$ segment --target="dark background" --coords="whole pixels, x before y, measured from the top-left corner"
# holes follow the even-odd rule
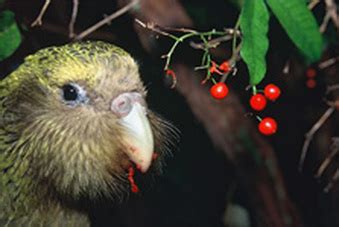
[[[151,108],[173,123],[181,132],[181,139],[172,157],[168,158],[164,174],[158,178],[152,187],[148,187],[139,195],[132,195],[131,200],[107,213],[98,212],[93,214],[92,219],[94,226],[107,225],[114,220],[116,226],[138,226],[191,227],[224,226],[223,218],[227,204],[238,204],[245,208],[250,215],[252,226],[265,226],[256,215],[259,208],[253,205],[251,198],[257,195],[249,191],[239,178],[238,165],[229,160],[226,154],[214,144],[210,134],[192,110],[185,97],[177,90],[169,89],[164,82],[163,62],[159,55],[166,53],[172,41],[162,37],[155,41],[147,52],[142,44],[134,28],[134,16],[127,13],[84,39],[103,40],[117,44],[132,54],[139,63],[142,76],[149,91],[148,101]],[[279,132],[270,138],[260,138],[271,146],[278,161],[278,168],[281,172],[286,185],[287,194],[301,220],[299,224],[306,226],[339,226],[338,211],[338,188],[337,184],[329,193],[322,192],[337,167],[337,159],[333,160],[329,170],[319,182],[313,177],[322,160],[330,151],[331,138],[338,135],[336,113],[322,127],[311,144],[303,172],[299,172],[297,166],[305,134],[328,107],[323,100],[326,86],[337,83],[338,77],[338,64],[326,69],[318,70],[317,65],[307,66],[276,20],[272,17],[270,29],[270,49],[267,57],[268,65],[268,73],[261,86],[273,82],[280,86],[283,96],[264,111],[264,115],[274,116],[279,123]],[[70,42],[67,30],[72,8],[72,1],[60,0],[53,0],[43,19],[43,26],[31,28],[30,24],[38,14],[44,1],[28,0],[10,0],[5,3],[5,8],[11,9],[15,14],[23,35],[23,42],[14,55],[0,63],[1,78],[16,68],[22,61],[25,56],[47,46],[64,44]],[[237,7],[225,0],[187,0],[178,2],[183,5],[186,14],[193,20],[195,30],[221,29],[234,26],[238,13]],[[76,33],[81,31],[115,11],[118,7],[115,1],[101,0],[103,1],[81,0],[76,25]],[[251,93],[245,89],[248,84],[248,77],[245,65],[240,62],[238,74],[228,84],[247,113],[251,111],[247,104]],[[173,61],[193,68],[199,61],[202,54],[185,43],[177,49]],[[325,34],[327,46],[322,59],[327,59],[338,55],[337,30],[331,25]],[[314,67],[317,71],[316,81],[318,86],[311,90],[305,86],[306,80],[305,72],[308,67]],[[320,4],[314,11],[320,22],[324,15],[324,5]],[[222,60],[229,54],[229,47],[224,45],[225,56],[216,51],[215,59]],[[283,75],[282,70],[288,60],[290,64],[290,73]],[[249,118],[249,124],[256,125],[256,119],[243,114],[238,118]],[[233,137],[231,129],[225,137]],[[200,75],[199,81],[203,79],[205,75]],[[160,5],[162,1],[152,1]],[[208,84],[204,92],[208,93]],[[247,178],[243,174],[240,178]]]

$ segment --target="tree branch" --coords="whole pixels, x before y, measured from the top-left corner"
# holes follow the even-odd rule
[[[73,0],[73,4],[72,13],[71,19],[69,25],[69,37],[72,38],[75,36],[74,30],[74,26],[76,21],[77,13],[78,15],[79,0]]]
[[[117,11],[106,17],[102,20],[92,26],[88,28],[84,31],[82,32],[73,39],[78,40],[80,40],[87,36],[101,27],[106,24],[111,22],[114,19],[122,15],[131,9],[135,6],[141,1],[139,0],[134,0]]]
[[[313,126],[309,132],[307,132],[305,136],[306,138],[304,142],[303,146],[299,163],[299,171],[302,171],[303,166],[307,152],[309,146],[311,141],[312,141],[314,135],[325,122],[331,115],[334,112],[335,108],[334,106],[330,106],[325,112]]]
[[[330,20],[333,22],[336,28],[339,28],[339,22],[338,18],[337,9],[336,3],[332,0],[325,0],[326,8],[326,13],[324,17],[323,21],[320,27],[320,32],[324,33]]]
[[[330,153],[322,163],[318,169],[318,170],[315,176],[316,178],[320,178],[329,165],[331,161],[339,151],[338,147],[338,143],[337,141],[333,139],[332,146],[332,151]]]
[[[321,69],[323,69],[331,66],[337,62],[338,60],[339,62],[339,56],[335,57],[334,57],[326,60],[318,64],[318,67]]]
[[[38,16],[33,22],[31,25],[31,27],[38,26],[40,26],[42,23],[42,18],[44,15],[47,9],[50,4],[51,0],[46,0]]]

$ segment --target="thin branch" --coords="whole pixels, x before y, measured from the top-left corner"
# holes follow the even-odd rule
[[[306,133],[305,138],[306,136],[303,146],[299,163],[299,171],[302,171],[303,166],[307,152],[309,146],[311,141],[312,141],[314,135],[325,122],[331,115],[334,112],[335,108],[334,106],[330,106],[320,118],[313,126],[310,131]]]
[[[283,70],[282,69],[283,74],[289,74],[290,70],[290,61],[288,60],[285,64]]]
[[[208,41],[207,44],[203,43],[204,42],[198,43],[192,41],[190,42],[190,46],[195,49],[202,49],[204,50],[206,48],[213,48],[217,47],[220,43],[228,41],[232,39],[234,35],[228,34],[227,35],[215,38]]]
[[[332,92],[338,90],[339,90],[339,84],[334,84],[329,86],[328,86],[326,90],[326,95],[327,95]]]
[[[161,27],[162,30],[164,30],[172,32],[176,32],[189,33],[198,33],[198,31],[192,29],[186,28],[182,28],[166,27]]]
[[[309,3],[308,7],[311,11],[319,2],[320,4],[320,0],[313,0]]]
[[[75,26],[76,19],[78,12],[79,4],[79,0],[73,0],[73,5],[71,19],[69,25],[69,37],[72,38],[75,36],[74,29],[74,24]]]
[[[338,12],[337,6],[335,2],[332,0],[325,0],[326,7],[327,11],[331,16],[331,18],[337,29],[339,26],[339,20],[337,12]]]
[[[31,25],[31,27],[38,26],[40,26],[42,23],[42,18],[44,15],[47,9],[50,4],[51,0],[45,0],[45,2],[38,16],[33,22]]]
[[[328,193],[332,188],[334,184],[339,178],[339,168],[338,168],[335,173],[331,179],[331,180],[324,189],[324,192]]]
[[[151,22],[145,23],[138,19],[135,19],[135,22],[140,25],[140,26],[144,28],[152,31],[161,35],[169,37],[173,39],[179,39],[179,37],[177,37],[167,32],[166,32],[159,28],[160,27]]]
[[[55,24],[49,23],[48,21],[44,21],[44,22],[41,27],[41,29],[49,32],[64,36],[64,37],[68,37],[69,33],[68,29],[63,26],[62,26]],[[115,42],[117,38],[112,32],[98,31],[96,32],[91,34],[88,36],[92,39],[103,39],[111,42]],[[75,29],[75,33],[77,32]]]
[[[331,58],[320,63],[318,65],[319,68],[322,69],[329,67],[336,63],[338,60],[339,62],[339,56],[336,57],[332,58]]]
[[[330,153],[322,163],[318,169],[318,170],[315,176],[316,178],[320,178],[329,165],[332,160],[336,155],[339,151],[339,146],[338,148],[339,142],[337,138],[335,139],[333,139],[331,149],[332,151]]]
[[[320,27],[320,32],[324,33],[326,29],[330,20],[333,22],[336,28],[339,28],[339,21],[337,11],[338,10],[336,4],[333,0],[325,0],[326,8],[326,13],[324,17],[323,21]]]
[[[218,31],[214,29],[210,31],[202,32],[190,29],[185,28],[181,28],[161,27],[152,23],[145,23],[139,20],[140,19],[135,19],[135,22],[139,25],[144,28],[152,31],[156,33],[170,38],[176,41],[174,43],[168,52],[168,53],[163,55],[162,58],[166,59],[164,70],[168,69],[171,59],[172,54],[178,45],[185,40],[191,38],[195,36],[199,36],[202,42],[196,43],[192,41],[190,43],[191,47],[197,49],[201,49],[205,51],[201,66],[196,67],[196,69],[203,69],[201,68],[208,69],[210,66],[210,62],[211,62],[208,51],[210,48],[214,48],[218,46],[222,42],[228,41],[233,39],[233,40],[241,35],[240,31],[236,27],[232,29],[224,29],[224,31]],[[167,31],[172,31],[184,33],[184,34],[180,36],[175,36]],[[207,75],[206,79],[210,78],[211,74],[209,70],[207,70]],[[234,51],[239,52],[238,47]],[[213,36],[220,36],[215,38],[212,39]],[[236,60],[232,58],[231,62]],[[205,59],[208,62],[205,65]]]
[[[321,33],[324,33],[331,18],[331,15],[327,12],[324,17],[322,24],[321,24],[319,29]]]
[[[330,162],[339,151],[339,139],[338,137],[334,137],[333,139],[332,137],[331,153],[326,159],[320,167],[316,176],[316,177],[320,177],[323,173],[329,164]],[[324,192],[329,192],[333,187],[334,183],[338,181],[339,177],[339,168],[337,168],[335,172],[329,182],[324,189]]]
[[[82,32],[73,39],[78,40],[80,40],[87,36],[101,27],[106,24],[111,22],[114,19],[122,15],[130,10],[140,2],[140,0],[133,0],[122,8],[115,12],[110,15],[92,26],[88,28],[84,31]]]
[[[197,43],[192,41],[191,43],[190,41],[190,46],[195,49],[216,48],[220,43],[225,42],[231,40],[235,37],[240,37],[241,35],[241,34],[240,30],[232,28],[226,28],[224,29],[225,35],[223,35],[223,36],[208,40],[208,42],[207,43],[203,42]],[[178,29],[176,30],[180,31],[183,29]]]
[[[328,100],[326,97],[324,100],[327,104],[328,105],[333,107],[338,110],[339,110],[339,100],[335,99],[336,100]],[[326,90],[326,96],[332,92],[338,90],[339,90],[339,84],[335,84],[328,86]]]

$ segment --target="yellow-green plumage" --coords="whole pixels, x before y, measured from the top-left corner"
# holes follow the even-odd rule
[[[102,42],[84,42],[68,44],[64,46],[46,48],[26,58],[24,63],[0,83],[0,227],[6,223],[12,226],[30,225],[35,226],[84,226],[89,224],[87,217],[91,204],[97,204],[101,201],[109,200],[118,201],[128,189],[128,183],[126,175],[126,167],[131,164],[124,151],[126,146],[122,142],[125,137],[124,130],[118,119],[110,110],[112,99],[123,93],[136,92],[144,98],[146,93],[139,76],[137,63],[124,51],[113,45]],[[154,115],[151,111],[146,111],[150,122],[157,151],[162,151],[162,147],[166,146],[166,128],[170,127],[167,123]],[[86,91],[86,102],[73,106],[63,100],[61,92],[64,85],[75,83]]]

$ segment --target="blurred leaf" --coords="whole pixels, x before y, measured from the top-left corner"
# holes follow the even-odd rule
[[[17,49],[21,42],[21,36],[16,22],[14,18],[14,14],[10,11],[7,10],[0,13],[0,61],[10,56]]]
[[[241,9],[244,3],[244,0],[228,0],[233,4],[239,9]]]
[[[319,31],[319,28],[315,18],[312,13],[307,7],[305,1],[301,0],[267,0],[268,4],[288,35],[295,44],[307,58],[311,61],[316,61],[321,57],[323,42],[321,34]]]
[[[264,77],[266,72],[266,61],[265,57],[268,49],[269,44],[267,36],[268,29],[269,23],[269,13],[265,4],[264,0],[250,0],[244,2],[240,17],[240,27],[243,35],[241,51],[240,53],[248,68],[250,77],[250,84],[255,85],[259,83]]]

